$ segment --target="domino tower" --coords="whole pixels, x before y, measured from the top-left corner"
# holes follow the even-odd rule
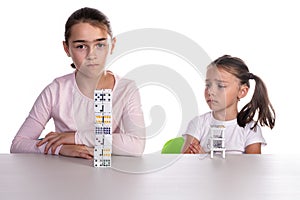
[[[94,159],[94,167],[111,167],[112,142],[112,95],[110,89],[103,89],[99,90],[94,90],[94,107],[95,119],[94,128],[95,136]]]
[[[213,157],[215,152],[222,152],[222,157],[225,158],[225,150],[226,152],[225,143],[225,134],[224,136],[225,127],[222,125],[212,125],[210,128],[210,133],[209,144],[211,156],[212,159]]]

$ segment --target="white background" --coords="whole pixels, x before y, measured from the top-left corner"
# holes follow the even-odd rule
[[[94,7],[102,11],[109,17],[112,24],[114,35],[140,28],[159,28],[171,30],[184,35],[197,43],[214,59],[224,54],[228,54],[242,58],[248,65],[251,72],[261,77],[265,82],[269,91],[269,96],[277,114],[276,125],[272,132],[267,128],[262,129],[268,145],[262,149],[264,153],[298,153],[299,132],[298,125],[298,114],[300,110],[298,106],[299,65],[300,27],[300,14],[298,5],[296,0],[266,1],[213,0],[209,1],[177,1],[155,0],[147,1],[133,0],[122,1],[80,0],[60,1],[12,0],[10,1],[1,1],[0,6],[1,32],[0,30],[1,44],[0,52],[1,58],[1,68],[0,89],[1,93],[0,118],[1,131],[0,136],[0,153],[9,153],[11,141],[28,114],[36,98],[43,88],[56,77],[72,72],[70,65],[71,61],[65,54],[62,47],[65,21],[71,13],[81,7]],[[165,108],[167,119],[165,127],[157,137],[148,140],[145,153],[159,150],[166,140],[176,136],[176,122],[181,120],[173,117],[180,114],[180,106],[176,105],[176,99],[167,91],[157,88],[145,88],[141,91],[144,108],[146,124],[151,123],[149,111],[152,106],[159,104]],[[131,65],[148,64],[152,61],[144,61],[142,56],[131,56],[124,62],[124,68]],[[167,62],[166,58],[159,60],[162,55],[158,52],[152,52],[155,59],[152,63],[168,65],[175,68],[179,68],[183,65],[176,66],[172,64],[181,62]],[[203,90],[195,91],[200,103],[199,113],[207,112],[207,106],[203,101]],[[150,101],[146,94],[155,91],[163,97],[161,101]],[[201,88],[203,79],[194,80],[192,87]],[[114,72],[122,75],[122,68],[115,68]],[[51,130],[53,126],[49,125],[45,130]]]

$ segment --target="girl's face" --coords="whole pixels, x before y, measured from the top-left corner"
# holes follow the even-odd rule
[[[209,66],[207,70],[206,77],[205,98],[207,103],[211,110],[217,112],[219,111],[233,113],[237,113],[237,103],[239,99],[245,96],[248,90],[245,86],[241,86],[239,80],[233,75],[229,73],[223,69],[219,69],[215,66]]]
[[[68,45],[64,41],[64,48],[67,54],[67,55],[71,57],[76,67],[77,72],[81,73],[86,76],[91,78],[98,77],[103,73],[105,66],[107,55],[112,51],[115,41],[111,39],[111,38],[107,31],[98,27],[90,25],[89,23],[79,23],[71,26],[71,32],[69,40]]]

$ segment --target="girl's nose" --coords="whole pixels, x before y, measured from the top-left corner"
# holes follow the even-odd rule
[[[210,87],[207,91],[209,96],[214,96],[215,94],[213,87]]]
[[[92,48],[90,48],[90,49],[87,56],[87,60],[92,60],[96,59],[96,57],[95,50]]]

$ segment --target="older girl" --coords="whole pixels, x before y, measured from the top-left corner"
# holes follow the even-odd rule
[[[134,81],[121,78],[112,72],[105,70],[105,65],[107,57],[113,52],[116,40],[113,36],[109,20],[104,14],[97,10],[92,8],[83,8],[74,12],[68,19],[65,25],[65,39],[63,46],[67,56],[71,57],[73,61],[71,65],[75,71],[62,77],[57,78],[51,83],[41,92],[28,116],[16,135],[12,142],[11,149],[12,153],[24,152],[57,154],[66,156],[79,157],[90,159],[93,157],[94,135],[94,108],[93,91],[96,89],[112,89],[113,95],[113,131],[113,146],[112,153],[120,155],[132,155],[137,156],[143,154],[145,143],[145,131],[143,114],[141,108],[140,97],[138,89]],[[38,140],[47,123],[52,117],[55,124],[55,131],[48,133],[44,139]]]

